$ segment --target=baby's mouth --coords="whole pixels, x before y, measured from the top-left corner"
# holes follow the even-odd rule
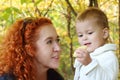
[[[86,46],[90,46],[91,43],[85,43],[84,45]]]

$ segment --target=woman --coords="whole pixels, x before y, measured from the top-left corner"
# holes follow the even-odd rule
[[[63,80],[62,76],[58,73],[57,72],[55,69],[58,68],[59,64],[60,52],[61,50],[59,44],[59,37],[51,21],[51,20],[48,19],[43,17],[44,18],[28,18],[16,21],[12,26],[8,33],[7,34],[3,44],[0,46],[2,46],[0,56],[0,76],[1,74],[0,80]]]

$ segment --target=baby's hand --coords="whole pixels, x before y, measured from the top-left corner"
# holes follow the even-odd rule
[[[77,58],[78,62],[79,61],[84,65],[88,65],[92,60],[87,50],[87,46],[84,46],[80,47],[77,49],[76,50],[73,55],[73,56]]]
[[[77,49],[87,49],[87,46],[82,46]],[[73,57],[77,57],[76,54],[76,52],[74,52]]]

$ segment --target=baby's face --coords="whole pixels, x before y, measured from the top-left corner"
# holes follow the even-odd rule
[[[77,21],[76,25],[76,29],[78,37],[78,40],[80,44],[80,45],[84,46],[83,45],[87,46],[87,48],[88,52],[92,52],[97,48],[105,44],[106,43],[106,39],[108,36],[109,31],[108,30],[107,28],[103,28],[102,26],[96,25],[95,26],[95,21],[91,20],[87,20],[83,21],[79,22],[81,21]]]

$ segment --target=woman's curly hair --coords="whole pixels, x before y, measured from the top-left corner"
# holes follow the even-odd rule
[[[17,79],[18,80],[35,80],[35,76],[36,72],[35,67],[33,60],[34,60],[35,56],[34,56],[36,52],[36,47],[35,43],[38,38],[38,29],[42,29],[40,27],[44,25],[51,24],[53,23],[47,18],[41,17],[43,18],[31,18],[21,19],[15,22],[10,28],[10,30],[8,30],[8,32],[5,38],[3,43],[0,46],[1,46],[0,49],[0,75],[7,73],[12,73]]]

